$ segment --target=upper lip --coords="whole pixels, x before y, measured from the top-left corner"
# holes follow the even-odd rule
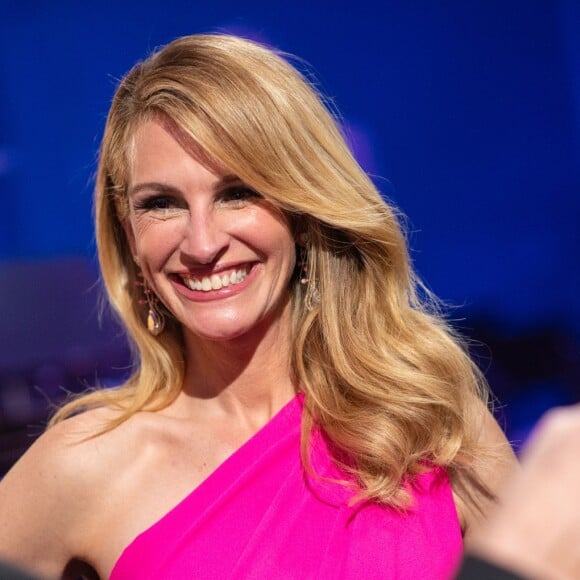
[[[212,275],[216,275],[226,271],[235,270],[242,268],[250,268],[257,262],[255,261],[246,261],[234,262],[207,267],[202,266],[172,273],[175,275],[182,277],[194,278],[211,277]]]

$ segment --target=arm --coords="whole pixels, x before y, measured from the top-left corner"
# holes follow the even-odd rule
[[[79,523],[88,504],[86,487],[83,483],[82,471],[85,460],[81,451],[82,444],[75,445],[74,421],[61,424],[42,435],[0,483],[0,558],[44,577],[61,577],[68,562],[76,555],[79,533]]]
[[[472,532],[487,516],[495,504],[499,492],[514,473],[518,471],[518,463],[514,453],[504,433],[490,412],[480,401],[476,400],[473,405],[470,421],[474,427],[475,436],[483,451],[480,456],[474,458],[473,470],[474,478],[462,477],[455,478],[453,482],[455,500],[459,515],[466,545],[470,543]]]

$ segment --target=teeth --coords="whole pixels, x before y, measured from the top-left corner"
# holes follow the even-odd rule
[[[182,278],[185,284],[189,289],[199,291],[208,292],[212,290],[216,290],[240,283],[242,281],[247,277],[248,273],[247,268],[242,268],[237,270],[233,270],[229,273],[220,274],[214,274],[210,277],[195,278],[191,277],[184,277]]]

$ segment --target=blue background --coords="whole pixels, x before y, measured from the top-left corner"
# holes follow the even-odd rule
[[[580,3],[575,0],[494,0],[314,2],[164,2],[140,1],[84,3],[70,1],[0,0],[0,351],[0,408],[0,424],[13,425],[40,390],[57,392],[64,378],[82,375],[91,383],[99,367],[120,369],[126,353],[111,324],[97,326],[93,229],[91,213],[92,177],[106,113],[118,79],[151,50],[183,34],[218,31],[239,33],[268,43],[307,61],[340,113],[355,152],[382,191],[408,215],[409,238],[416,267],[429,286],[446,301],[459,306],[450,315],[464,332],[489,346],[476,352],[500,397],[508,406],[508,426],[518,437],[545,407],[578,400],[580,319],[579,286],[580,148]],[[14,407],[14,393],[21,393],[24,385],[33,394]]]

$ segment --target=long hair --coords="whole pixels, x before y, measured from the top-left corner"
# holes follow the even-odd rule
[[[170,123],[182,137],[284,211],[308,239],[308,271],[312,287],[305,289],[295,279],[292,284],[293,316],[292,379],[306,395],[302,451],[306,464],[309,435],[318,428],[335,448],[337,461],[354,475],[364,498],[400,507],[407,501],[404,481],[430,464],[465,470],[477,446],[470,432],[470,408],[475,396],[484,396],[484,382],[461,344],[414,275],[397,211],[384,200],[351,154],[336,121],[313,86],[281,55],[252,41],[224,35],[197,35],[177,39],[134,67],[122,81],[113,99],[101,147],[95,197],[96,235],[102,275],[111,304],[125,326],[134,348],[136,362],[133,374],[125,384],[114,390],[97,390],[65,405],[53,419],[53,423],[84,409],[106,404],[123,409],[112,427],[139,411],[160,409],[171,403],[181,391],[184,376],[183,341],[179,324],[173,319],[159,338],[152,337],[145,328],[137,283],[138,274],[122,224],[128,212],[127,192],[134,134],[145,119],[158,118]],[[312,300],[315,291],[321,300]]]

